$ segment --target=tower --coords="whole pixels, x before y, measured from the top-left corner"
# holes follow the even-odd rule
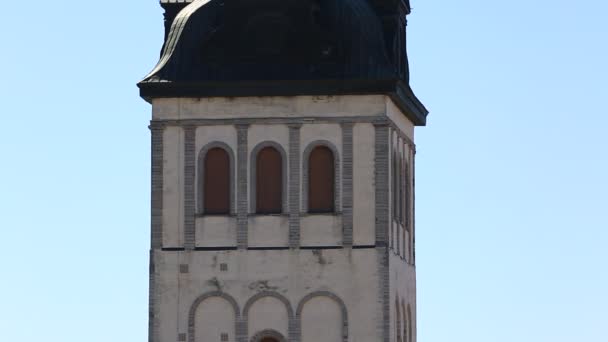
[[[427,111],[410,89],[405,44],[405,16],[411,11],[406,0],[160,0],[165,12],[165,39],[159,64],[138,84],[142,97],[152,104],[152,194],[150,276],[150,342],[235,342],[376,342],[415,342],[416,300],[414,237],[414,126],[424,125]]]

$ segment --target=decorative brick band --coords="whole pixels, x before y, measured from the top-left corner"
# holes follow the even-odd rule
[[[262,117],[256,118],[245,118],[241,117],[237,118],[200,119],[185,119],[177,120],[173,119],[159,120],[155,120],[155,122],[164,123],[171,126],[185,126],[189,125],[200,126],[227,125],[248,125],[257,124],[278,125],[301,124],[309,124],[313,122],[317,124],[322,123],[338,124],[343,123],[369,123],[384,117],[377,115],[375,116],[341,116],[333,117],[321,116],[299,117],[282,117],[266,118]]]
[[[353,123],[345,123],[341,125],[342,131],[342,166],[342,211],[343,241],[343,245],[349,247],[353,245],[353,163]]]
[[[340,154],[338,149],[332,142],[325,140],[317,140],[308,144],[303,153],[302,172],[302,211],[307,214],[308,210],[308,200],[309,196],[308,192],[309,176],[309,158],[313,149],[319,146],[323,146],[327,147],[332,151],[334,159],[334,204],[335,212],[340,212],[340,176],[341,178],[340,169]]]
[[[289,341],[296,341],[295,337],[296,335],[296,329],[295,329],[297,325],[293,309],[289,300],[278,292],[270,291],[262,291],[251,297],[246,303],[243,309],[242,317],[243,319],[243,328],[246,335],[248,331],[248,316],[249,310],[254,303],[258,300],[265,297],[272,297],[277,299],[282,302],[285,306],[287,310],[288,316],[288,329]]]
[[[195,342],[195,318],[198,307],[203,301],[209,298],[214,297],[222,298],[226,300],[233,308],[235,316],[235,332],[237,336],[237,342],[243,342],[247,341],[239,338],[239,331],[242,330],[242,321],[238,304],[235,299],[231,296],[223,292],[219,291],[212,291],[214,292],[209,292],[202,295],[197,298],[192,305],[189,311],[188,320],[188,342]]]
[[[247,189],[248,179],[247,181],[248,161],[248,125],[236,125],[237,131],[237,245],[239,249],[246,249],[248,245],[248,193]]]
[[[195,248],[195,181],[195,134],[196,128],[193,126],[186,126],[184,129],[184,207],[184,246],[187,250],[191,250]]]
[[[304,297],[300,301],[296,310],[296,324],[297,322],[296,330],[297,334],[292,337],[290,335],[290,341],[298,342],[302,341],[302,324],[301,320],[302,316],[302,312],[305,304],[310,300],[317,297],[327,297],[335,301],[340,307],[342,315],[342,342],[348,342],[349,335],[348,316],[348,311],[345,304],[340,297],[328,291],[318,291],[309,294]]]
[[[289,193],[288,197],[289,203],[289,248],[298,248],[300,244],[300,131],[301,125],[296,124],[294,125],[289,125]]]

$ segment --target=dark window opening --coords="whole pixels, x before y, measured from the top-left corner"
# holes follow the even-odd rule
[[[266,147],[259,151],[256,160],[256,213],[261,214],[278,214],[282,212],[282,191],[283,181],[282,158],[280,153],[274,147]]]
[[[309,157],[309,163],[308,202],[309,200],[308,208],[310,213],[329,213],[335,211],[334,194],[335,189],[334,158],[333,152],[328,147],[320,146],[313,149]]]
[[[212,148],[205,154],[204,169],[204,187],[203,192],[204,214],[226,215],[230,213],[230,161],[228,153],[223,148]]]

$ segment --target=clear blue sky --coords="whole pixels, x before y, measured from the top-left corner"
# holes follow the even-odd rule
[[[445,1],[411,0],[414,10],[409,19],[409,50],[413,88],[431,111],[427,127],[417,129],[417,196],[418,341],[423,342],[603,342],[608,341],[608,156],[608,67],[608,2],[597,0],[546,0],[505,2],[482,0]],[[0,98],[2,129],[0,136],[0,224],[2,235],[0,253],[0,341],[98,342],[147,340],[147,264],[149,240],[149,105],[139,98],[135,83],[154,66],[162,41],[162,11],[155,0],[105,1],[8,1],[3,5]]]

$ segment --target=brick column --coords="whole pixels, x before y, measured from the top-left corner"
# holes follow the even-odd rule
[[[185,249],[190,250],[195,249],[195,164],[195,135],[196,127],[192,126],[187,126],[183,128],[185,137],[184,140],[184,245]]]
[[[380,305],[377,312],[381,318],[377,327],[383,342],[390,342],[390,294],[389,271],[389,250],[387,244],[387,237],[389,221],[389,193],[388,189],[389,171],[389,123],[385,120],[374,122],[375,130],[375,220],[376,250],[378,257],[378,266],[379,288],[378,297]]]
[[[163,141],[164,125],[160,123],[152,122],[150,126],[151,134],[151,250],[149,256],[149,327],[148,338],[149,342],[159,342],[159,331],[160,323],[158,319],[159,309],[157,305],[156,288],[155,250],[162,248],[162,222],[163,200]]]
[[[158,249],[162,247],[162,222],[163,200],[163,157],[164,148],[163,141],[164,125],[162,124],[153,122],[150,126],[151,134],[151,219],[151,249]]]
[[[239,249],[246,249],[248,246],[248,197],[247,189],[248,179],[248,129],[249,125],[244,124],[236,125],[237,131],[237,245]]]
[[[289,248],[299,248],[300,244],[300,157],[301,153],[300,148],[300,124],[291,124],[289,128],[289,192],[288,196],[289,200]]]
[[[344,123],[340,126],[342,127],[342,158],[343,162],[342,173],[342,214],[343,236],[343,245],[349,247],[353,246],[353,123]]]
[[[376,245],[380,247],[385,247],[387,243],[387,236],[389,220],[389,191],[388,187],[389,171],[389,127],[386,121],[374,122],[375,130],[375,219],[375,227]]]

